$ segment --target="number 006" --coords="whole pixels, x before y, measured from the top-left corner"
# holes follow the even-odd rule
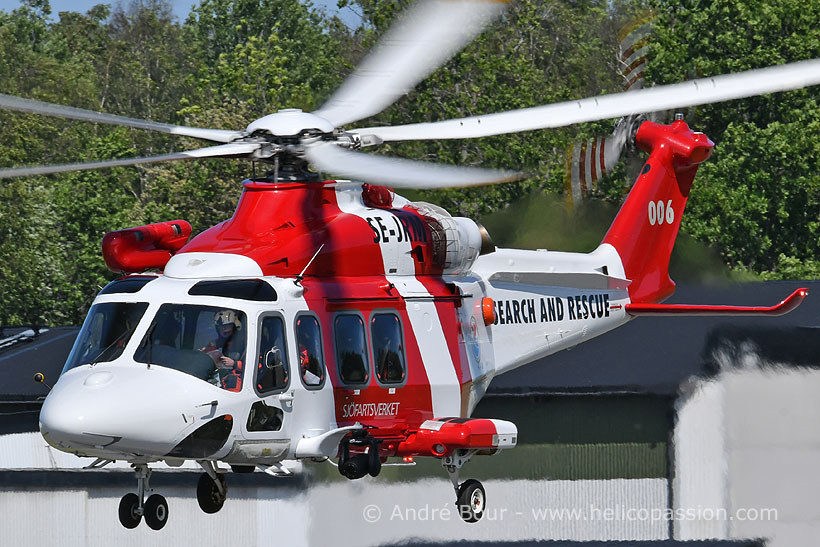
[[[650,201],[648,204],[648,216],[650,225],[655,225],[656,223],[659,225],[665,223],[672,224],[674,220],[674,211],[671,200],[667,200],[666,204],[661,200],[656,202]]]

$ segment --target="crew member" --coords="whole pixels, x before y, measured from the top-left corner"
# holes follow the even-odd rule
[[[228,309],[217,311],[214,316],[214,327],[218,336],[201,350],[213,359],[216,369],[213,381],[225,389],[232,391],[237,391],[241,389],[244,347],[243,346],[243,336],[239,333],[241,322],[235,311]]]

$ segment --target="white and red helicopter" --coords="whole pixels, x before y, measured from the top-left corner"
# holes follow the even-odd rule
[[[143,517],[152,529],[162,529],[169,515],[165,497],[149,492],[150,463],[164,461],[173,466],[194,459],[203,469],[196,497],[206,514],[220,510],[228,494],[221,461],[235,472],[277,471],[285,460],[330,461],[349,479],[378,475],[383,464],[425,456],[440,459],[454,486],[460,515],[470,523],[481,518],[487,498],[478,480],[459,481],[460,468],[473,457],[515,447],[518,429],[508,421],[469,417],[494,376],[600,335],[642,314],[784,314],[798,305],[808,292],[800,289],[773,307],[661,305],[674,289],[667,267],[697,166],[709,157],[714,143],[679,119],[668,125],[634,121],[638,114],[820,84],[820,60],[533,108],[443,122],[346,130],[340,128],[383,110],[456,52],[504,8],[501,2],[430,0],[413,6],[330,100],[314,114],[287,109],[256,120],[243,131],[198,129],[120,117],[2,95],[0,108],[160,131],[218,142],[216,146],[170,155],[103,162],[0,170],[0,178],[205,157],[240,157],[274,164],[268,176],[247,180],[234,216],[189,240],[191,225],[179,220],[110,232],[103,240],[103,255],[109,268],[125,275],[104,288],[95,299],[61,375],[44,402],[40,417],[41,434],[55,449],[97,459],[89,468],[124,459],[135,468],[139,492],[123,496],[118,513],[123,526],[134,529]],[[411,202],[395,194],[391,187],[436,188],[500,182],[515,177],[514,173],[436,165],[363,154],[357,149],[387,141],[442,138],[468,138],[552,127],[623,116],[633,128],[629,137],[650,156],[600,246],[589,254],[496,249],[485,230],[472,220],[452,216],[435,205]],[[363,181],[323,180],[306,169],[308,164],[323,172]]]

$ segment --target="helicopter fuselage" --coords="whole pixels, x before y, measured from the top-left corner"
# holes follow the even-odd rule
[[[207,459],[239,465],[270,464],[285,459],[335,457],[340,437],[359,426],[384,440],[378,448],[383,457],[428,454],[411,435],[429,421],[446,417],[468,418],[494,376],[580,342],[627,322],[628,285],[616,250],[606,243],[590,254],[496,249],[482,256],[482,229],[467,219],[455,219],[433,206],[411,203],[383,188],[343,182],[295,185],[248,182],[234,218],[197,236],[164,264],[164,274],[127,276],[110,284],[96,299],[65,369],[40,414],[43,434],[57,448],[81,455],[137,461]],[[226,351],[212,317],[226,310],[236,314],[234,347]],[[514,425],[498,420],[493,434],[515,435]],[[324,218],[310,216],[315,207],[325,208]],[[222,361],[222,354],[233,356],[231,370]],[[278,206],[273,213],[264,204],[269,199]],[[307,200],[312,209],[295,208]]]

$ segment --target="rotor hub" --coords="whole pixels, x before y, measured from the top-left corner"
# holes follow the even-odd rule
[[[277,112],[258,119],[251,123],[246,130],[249,135],[258,132],[263,132],[280,137],[296,137],[308,132],[315,131],[322,134],[333,133],[334,127],[332,123],[316,114],[305,112],[299,109],[282,109]]]

